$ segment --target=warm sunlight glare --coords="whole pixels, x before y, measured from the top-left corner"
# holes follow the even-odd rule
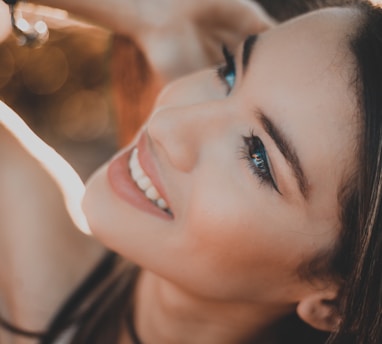
[[[28,153],[39,162],[46,171],[50,174],[62,193],[69,214],[74,222],[82,232],[89,235],[90,231],[86,218],[82,210],[81,204],[85,189],[84,185],[78,174],[74,170],[70,164],[62,158],[59,154],[33,133],[23,120],[18,116],[8,107],[0,101],[0,125],[3,126],[12,133]]]

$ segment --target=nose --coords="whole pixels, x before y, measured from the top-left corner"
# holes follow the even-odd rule
[[[186,173],[191,171],[198,163],[201,157],[208,155],[209,149],[213,141],[219,139],[226,131],[228,121],[229,111],[222,100],[216,100],[210,102],[181,107],[170,107],[159,109],[153,116],[148,124],[148,133],[155,144],[159,145],[166,155],[171,164],[179,170]]]

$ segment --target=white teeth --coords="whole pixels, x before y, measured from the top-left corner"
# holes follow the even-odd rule
[[[150,179],[146,176],[139,178],[137,182],[137,183],[140,189],[143,190],[147,190],[152,184]]]
[[[131,156],[130,163],[129,161],[130,165],[137,166],[139,165],[139,161],[137,159],[138,155],[138,151],[137,148],[135,148],[132,153]]]
[[[145,193],[146,197],[152,201],[160,208],[166,211],[170,212],[170,211],[166,202],[161,196],[158,191],[153,185],[151,180],[145,173],[140,165],[138,158],[138,151],[136,147],[132,152],[129,164],[130,171],[133,179],[136,183],[139,188]]]
[[[144,177],[145,177],[143,170],[138,167],[135,167],[131,169],[131,173],[134,180],[136,181]]]
[[[139,163],[137,156],[137,150],[135,149],[132,154],[129,164],[130,169],[133,179],[136,181],[144,177],[146,177],[145,176],[144,172]]]
[[[157,200],[157,204],[160,208],[165,209],[169,208],[168,207],[168,206],[164,199],[161,198]]]
[[[150,186],[145,192],[146,197],[150,199],[150,200],[157,201],[160,197],[159,193],[158,192],[154,186]]]

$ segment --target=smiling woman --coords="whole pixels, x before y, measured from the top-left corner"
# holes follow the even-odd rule
[[[51,314],[42,316],[39,324],[46,322],[48,330],[41,335],[41,344],[58,342],[63,333],[70,336],[64,342],[75,344],[86,343],[206,343],[286,343],[379,344],[381,340],[382,279],[380,275],[381,249],[380,178],[382,174],[380,100],[382,73],[379,63],[382,57],[382,11],[365,2],[359,5],[336,7],[315,11],[255,35],[251,34],[234,50],[229,47],[223,47],[224,65],[187,75],[169,84],[158,97],[152,115],[134,141],[98,170],[87,183],[83,206],[92,235],[110,250],[84,282],[77,289],[67,283],[60,290],[61,300],[75,290],[57,313],[57,303]],[[104,252],[96,243],[85,242],[73,251],[87,259],[81,264],[59,260],[65,268],[83,276]],[[9,319],[31,319],[30,314],[21,316],[9,306]],[[194,15],[192,1],[179,6]],[[17,305],[17,295],[4,288]],[[2,321],[4,327],[17,332],[8,322]],[[50,246],[50,260],[56,261]],[[214,8],[214,0],[204,2]],[[243,3],[230,0],[229,5]]]
[[[217,72],[205,71],[179,80],[168,86],[158,99],[152,118],[143,129],[139,140],[95,174],[88,184],[84,208],[94,235],[109,247],[143,267],[139,276],[135,301],[135,325],[144,343],[153,343],[163,336],[175,342],[226,343],[276,341],[274,328],[280,320],[295,312],[305,322],[322,331],[335,332],[340,328],[342,314],[336,306],[342,299],[339,292],[346,283],[345,271],[351,271],[351,265],[338,268],[335,264],[342,238],[348,230],[357,231],[356,227],[343,228],[339,196],[359,168],[353,160],[360,134],[360,118],[354,78],[355,58],[350,47],[350,37],[355,37],[366,14],[358,8],[335,8],[316,12],[279,26],[260,35],[257,40],[251,35],[235,54],[225,53],[227,61]],[[140,176],[158,191],[156,196],[164,199],[171,212],[163,211],[140,183]],[[134,177],[129,170],[129,164],[137,164],[141,173]],[[188,340],[184,339],[190,321],[195,334]],[[311,267],[310,278],[302,278],[301,272]],[[133,201],[120,195],[134,195],[141,192]],[[118,177],[113,173],[118,165]],[[368,343],[378,343],[370,338]]]

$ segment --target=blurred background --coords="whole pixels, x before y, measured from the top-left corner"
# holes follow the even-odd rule
[[[129,142],[149,112],[156,95],[160,88],[144,57],[128,39],[114,36],[108,31],[96,26],[77,20],[64,11],[21,2],[17,7],[17,15],[25,18],[32,23],[42,19],[48,24],[50,34],[49,40],[39,48],[23,47],[10,31],[10,19],[8,6],[0,1],[0,99],[16,111],[36,133],[68,160],[84,180],[100,165],[114,153],[119,145]],[[282,0],[258,0],[275,18],[282,21],[298,13],[306,12],[316,0],[307,1],[293,0],[286,2]],[[372,2],[380,4],[382,0],[375,0]]]
[[[51,145],[70,162],[84,180],[98,166],[116,151],[115,132],[115,125],[109,99],[109,50],[111,38],[110,33],[100,28],[75,20],[64,11],[26,4],[19,4],[18,11],[23,17],[32,22],[42,19],[48,24],[50,33],[49,40],[39,48],[21,47],[16,37],[8,32],[9,24],[8,6],[0,6],[0,99],[16,111],[38,135]]]

